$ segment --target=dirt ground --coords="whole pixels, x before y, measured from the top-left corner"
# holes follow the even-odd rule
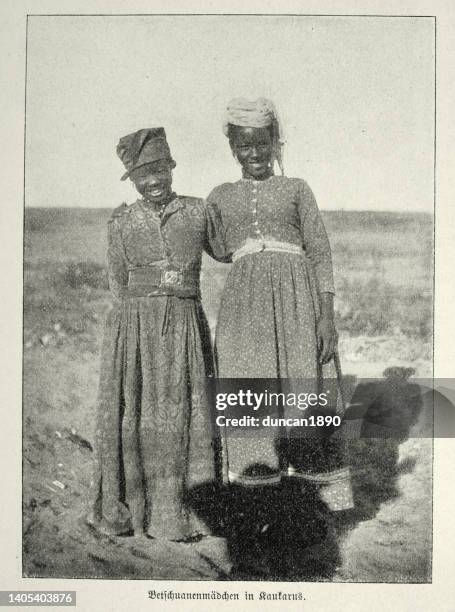
[[[213,580],[257,579],[374,582],[427,582],[431,580],[432,440],[417,436],[425,415],[423,410],[400,439],[349,440],[345,451],[352,468],[356,507],[342,516],[332,515],[316,500],[314,490],[285,491],[289,505],[269,506],[271,527],[263,531],[260,557],[249,573],[237,574],[235,534],[224,527],[217,536],[190,543],[165,543],[155,540],[137,541],[132,537],[113,537],[96,534],[85,523],[92,467],[92,448],[99,365],[99,351],[104,319],[110,301],[100,269],[71,266],[89,252],[91,262],[101,261],[104,241],[91,242],[87,252],[79,235],[69,232],[68,217],[57,219],[48,213],[33,213],[26,224],[26,245],[24,347],[23,460],[23,563],[24,576],[106,578]],[[362,378],[381,377],[387,367],[395,383],[392,409],[398,411],[416,400],[409,392],[412,380],[406,381],[410,367],[419,378],[431,376],[431,338],[409,332],[409,322],[384,330],[378,313],[375,333],[355,333],[356,321],[341,287],[339,308],[341,325],[340,350],[344,372],[362,385]],[[213,274],[205,291],[206,308],[213,327],[215,306],[222,286],[221,278]],[[103,234],[106,212],[85,224],[84,241]],[[382,283],[401,253],[392,252],[375,255],[380,261]],[[421,269],[410,293],[420,296],[428,279]],[[212,513],[222,515],[230,505],[213,499]],[[352,272],[361,280],[365,264]],[[229,497],[229,491],[220,491],[220,497]],[[351,226],[343,234],[346,243]],[[81,223],[74,215],[73,224]]]

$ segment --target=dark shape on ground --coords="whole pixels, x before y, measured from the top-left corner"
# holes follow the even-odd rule
[[[363,419],[359,429],[361,437],[340,439],[334,447],[343,453],[346,463],[351,466],[355,505],[355,509],[332,513],[319,498],[316,485],[294,479],[283,479],[281,486],[245,488],[234,484],[214,486],[209,484],[193,488],[188,497],[188,503],[209,526],[214,534],[226,538],[233,568],[230,576],[231,580],[307,581],[332,579],[341,562],[339,544],[342,536],[360,522],[373,519],[383,503],[399,495],[397,484],[400,473],[409,472],[414,468],[414,462],[399,463],[399,445],[407,439],[420,414],[422,404],[418,385],[406,381],[413,372],[409,369],[391,368],[384,372],[385,379],[357,385],[351,379],[350,384],[354,390],[351,403],[362,404]],[[260,472],[260,466],[248,466],[255,473]]]

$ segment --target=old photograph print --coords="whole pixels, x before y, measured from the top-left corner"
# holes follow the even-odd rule
[[[55,578],[425,583],[432,581],[432,438],[423,434],[424,404],[415,394],[416,382],[433,376],[435,21],[433,17],[268,15],[153,15],[27,16],[24,250],[23,409],[23,576]],[[273,447],[247,437],[230,446],[210,429],[216,409],[205,378],[286,379],[319,370],[319,339],[332,355],[338,333],[338,354],[327,363],[349,390],[346,409],[358,431],[336,442],[336,463],[329,443],[326,476],[294,478],[289,466],[278,474]],[[376,417],[400,424],[399,435],[366,435],[363,420],[373,403]]]

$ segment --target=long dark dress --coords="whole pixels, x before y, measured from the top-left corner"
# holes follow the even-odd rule
[[[198,294],[199,275],[203,247],[213,255],[217,247],[213,223],[202,200],[176,196],[165,208],[161,218],[152,206],[140,200],[129,206],[124,205],[115,211],[108,225],[108,263],[110,288],[115,298],[114,305],[108,316],[102,352],[96,435],[96,456],[92,523],[108,532],[116,534],[145,529],[150,536],[176,540],[187,538],[195,532],[208,533],[204,525],[199,524],[185,503],[186,492],[195,484],[214,481],[213,435],[205,382],[205,377],[213,373],[209,331]],[[189,275],[192,285],[188,288],[175,286],[147,287],[147,274],[167,272],[173,280],[176,273]],[[132,287],[131,278],[137,279]]]
[[[305,391],[319,391],[323,380],[330,381],[332,389],[338,390],[337,374],[333,361],[322,367],[318,361],[316,326],[320,311],[319,295],[323,292],[334,293],[331,253],[325,229],[313,194],[306,182],[300,179],[273,176],[262,181],[244,179],[216,187],[207,198],[209,207],[221,216],[226,251],[231,254],[246,246],[272,241],[294,245],[297,252],[267,250],[249,253],[235,260],[224,288],[216,331],[216,351],[219,377],[226,378],[274,379],[282,391],[292,391],[292,381],[305,381]],[[300,438],[301,431],[291,431],[284,446],[279,440],[281,432],[271,429],[251,431],[248,437],[240,437],[231,432],[226,432],[225,447],[229,480],[246,485],[269,484],[280,481],[282,474],[305,477],[323,482],[329,478],[340,479],[346,476],[333,443]],[[350,492],[347,483],[338,488],[332,505],[336,508],[351,503],[342,498]]]

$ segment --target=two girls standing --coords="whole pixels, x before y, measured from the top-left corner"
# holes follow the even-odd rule
[[[273,175],[276,161],[282,170],[279,123],[272,103],[262,98],[252,103],[239,99],[229,103],[223,129],[243,173],[239,181],[216,186],[206,201],[176,195],[172,190],[172,170],[175,166],[162,128],[143,130],[121,139],[117,151],[141,198],[114,211],[108,227],[108,263],[111,289],[117,300],[108,318],[103,348],[98,412],[94,498],[89,523],[105,532],[119,534],[134,531],[134,535],[185,541],[209,531],[186,504],[187,492],[198,483],[215,481],[215,447],[210,404],[204,380],[213,373],[208,329],[200,301],[199,280],[202,250],[221,261],[233,262],[222,296],[215,341],[218,378],[274,379],[279,387],[291,391],[296,380],[305,380],[319,392],[325,375],[334,380],[339,374],[333,365],[337,339],[333,318],[333,283],[330,247],[313,194],[304,180]],[[279,487],[283,477],[308,479],[319,484],[327,502],[335,510],[350,507],[347,473],[326,440],[302,438],[299,432],[270,430],[252,438],[227,435],[222,443],[227,480],[246,488]]]

